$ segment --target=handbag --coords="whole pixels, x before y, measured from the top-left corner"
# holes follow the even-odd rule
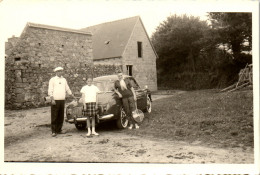
[[[137,109],[137,102],[135,102],[136,110],[132,112],[133,119],[138,123],[141,123],[143,121],[144,117],[144,113],[139,109]]]

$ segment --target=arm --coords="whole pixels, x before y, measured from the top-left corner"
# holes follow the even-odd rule
[[[100,91],[98,87],[96,87],[96,109],[98,109],[98,93],[100,93]]]
[[[82,96],[81,99],[82,97],[82,101],[84,109],[85,110],[86,109],[85,96],[84,92],[83,94],[82,92]]]
[[[118,91],[117,82],[116,80],[114,87],[114,91],[117,95],[118,93],[119,98],[122,98],[122,94]]]
[[[49,95],[51,99],[51,102],[54,106],[56,104],[54,98],[53,98],[54,84],[53,79],[50,79],[49,84],[48,91],[48,95]]]
[[[137,100],[135,91],[131,83],[131,80],[127,79],[129,80],[125,80],[127,87],[130,88],[131,92],[132,91],[135,102]]]
[[[114,89],[115,93],[117,93],[120,98],[122,98],[122,94],[116,89]]]
[[[131,90],[133,94],[135,102],[137,100],[134,88],[132,87],[131,86]]]
[[[74,98],[76,97],[72,94],[72,93],[68,85],[66,79],[65,82],[65,90],[68,94]]]
[[[83,87],[80,92],[82,95],[81,99],[82,97],[82,101],[84,109],[85,111],[86,107],[85,100],[85,95]]]

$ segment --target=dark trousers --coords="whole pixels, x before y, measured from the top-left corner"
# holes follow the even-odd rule
[[[123,105],[123,107],[126,113],[127,119],[128,117],[129,124],[134,124],[136,123],[134,119],[133,120],[132,112],[136,110],[135,103],[133,96],[130,97],[126,98],[124,98],[122,99]]]
[[[55,100],[56,104],[57,105],[51,105],[51,127],[52,133],[57,133],[61,132],[62,127],[64,119],[64,114],[65,100]]]

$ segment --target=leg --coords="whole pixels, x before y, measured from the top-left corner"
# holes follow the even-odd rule
[[[92,134],[95,135],[99,135],[99,134],[95,132],[95,116],[93,116],[92,119]]]
[[[128,100],[130,112],[130,117],[133,124],[136,124],[135,120],[133,118],[133,114],[132,114],[136,109],[135,102],[133,97],[129,97]]]
[[[51,105],[51,127],[52,133],[56,133],[57,118],[58,116],[57,102],[56,101],[56,105]]]
[[[65,101],[63,100],[59,100],[59,110],[58,114],[57,127],[57,131],[59,134],[62,130],[62,128],[64,120],[64,113]]]
[[[129,108],[128,98],[124,98],[122,99],[123,105],[123,107],[126,113],[126,116],[129,122],[129,123],[131,127],[132,123],[130,116],[131,116],[131,112]]]
[[[134,119],[132,113],[134,111],[137,109],[136,104],[136,103],[133,97],[129,97],[131,98],[128,98],[129,102],[129,104],[131,112],[131,116],[132,122],[135,126],[136,129],[140,128],[139,127],[137,123]]]
[[[90,118],[91,117],[87,116],[87,122],[86,120],[87,124],[88,133],[85,135],[90,136],[91,135],[90,124]]]

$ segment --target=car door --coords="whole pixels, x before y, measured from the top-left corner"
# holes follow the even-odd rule
[[[145,90],[142,90],[136,81],[133,77],[129,77],[129,80],[131,84],[135,91],[137,99],[137,108],[143,110],[147,109],[146,108],[146,103],[147,103],[146,99],[146,95],[144,91]]]

